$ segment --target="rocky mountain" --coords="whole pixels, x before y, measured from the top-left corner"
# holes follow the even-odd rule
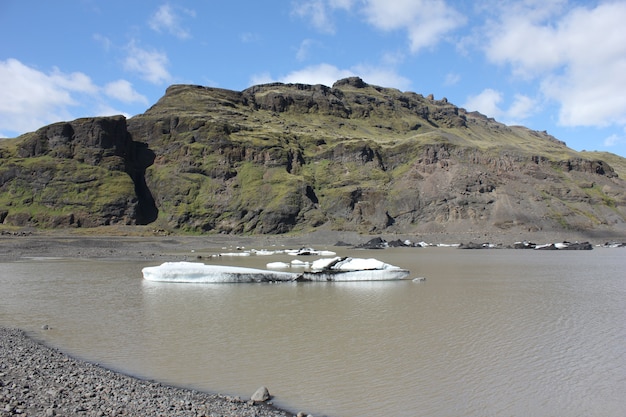
[[[120,224],[152,224],[157,228],[178,231],[248,234],[270,234],[325,229],[379,233],[420,233],[492,230],[525,231],[568,230],[593,233],[626,231],[626,163],[616,155],[574,151],[549,134],[517,126],[507,126],[475,112],[469,112],[442,99],[370,85],[355,77],[337,81],[333,86],[293,84],[265,84],[238,91],[187,85],[170,86],[163,97],[143,114],[133,117],[95,117],[53,124],[14,139],[0,141],[0,223],[17,226],[62,227],[85,227]]]

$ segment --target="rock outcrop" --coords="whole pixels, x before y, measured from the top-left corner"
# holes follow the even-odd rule
[[[154,223],[161,229],[220,233],[271,234],[319,228],[377,233],[457,232],[491,230],[570,230],[586,232],[626,231],[626,183],[606,160],[574,151],[551,135],[517,126],[507,126],[434,97],[369,85],[355,77],[338,81],[332,86],[275,83],[255,86],[240,92],[199,86],[175,85],[168,88],[165,95],[143,114],[133,117],[90,118],[54,124],[10,141],[14,146],[0,146],[0,218],[4,224],[56,227]]]
[[[3,222],[20,226],[29,225],[49,227],[89,227],[116,224],[145,224],[156,220],[156,209],[145,184],[144,173],[155,157],[146,144],[132,141],[123,116],[111,117],[87,118],[53,124],[21,137],[16,146],[16,158],[3,158],[0,191],[13,197],[5,211]]]

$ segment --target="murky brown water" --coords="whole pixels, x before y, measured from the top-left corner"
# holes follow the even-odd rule
[[[305,283],[291,284],[179,284],[146,282],[141,279],[141,268],[155,263],[86,261],[42,259],[0,264],[0,324],[28,329],[42,339],[80,357],[140,376],[173,384],[248,397],[261,385],[268,386],[276,404],[293,410],[338,417],[365,416],[626,416],[626,254],[623,249],[599,249],[581,252],[550,252],[502,250],[467,251],[441,248],[351,252],[358,257],[374,257],[411,270],[414,276],[426,276],[426,282]],[[219,262],[231,265],[262,267],[268,262],[294,259],[286,255],[268,257],[220,258]],[[52,327],[47,331],[40,330],[43,323]]]

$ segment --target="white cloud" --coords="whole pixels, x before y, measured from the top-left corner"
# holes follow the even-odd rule
[[[515,74],[530,80],[539,80],[541,91],[547,99],[560,104],[559,123],[566,126],[602,126],[626,124],[626,41],[626,27],[623,23],[626,19],[626,2],[605,2],[593,7],[574,7],[563,12],[563,1],[554,1],[542,6],[537,2],[525,2],[526,13],[504,13],[489,32],[486,50],[487,57],[493,62],[510,66]]]
[[[149,24],[150,28],[157,32],[167,32],[180,39],[187,39],[191,37],[190,32],[186,29],[182,23],[182,19],[180,15],[177,11],[181,11],[189,16],[195,16],[195,12],[187,9],[179,9],[175,11],[172,6],[168,4],[164,4],[158,8],[156,12],[150,17]]]
[[[259,74],[252,77],[251,82],[253,85],[274,82],[312,84],[310,85],[320,84],[328,86],[332,86],[336,81],[345,78],[355,76],[361,77],[366,83],[387,87],[392,87],[404,90],[410,86],[410,80],[397,74],[393,69],[364,65],[358,65],[348,69],[341,69],[331,64],[324,63],[316,65],[310,66],[292,72],[284,76],[278,78],[274,78],[268,73]]]
[[[260,35],[256,33],[250,32],[244,32],[239,35],[239,39],[244,43],[251,43],[258,42],[260,39]]]
[[[10,135],[15,136],[29,131],[33,131],[45,125],[65,120],[73,120],[78,117],[103,116],[126,113],[111,106],[107,101],[107,97],[116,99],[126,104],[138,103],[148,104],[147,98],[135,91],[129,81],[121,80],[111,82],[102,87],[95,85],[88,75],[79,72],[65,73],[54,67],[48,74],[14,59],[0,61],[0,126],[1,135]]]
[[[277,82],[277,80],[273,78],[269,72],[264,72],[262,73],[253,75],[250,80],[250,86],[255,85],[266,84],[270,83]]]
[[[354,4],[355,0],[328,0],[329,6],[334,9],[340,9],[349,10],[352,6]]]
[[[615,133],[606,138],[603,142],[603,145],[607,147],[613,147],[626,144],[626,128],[624,128],[622,133],[621,134]]]
[[[502,93],[489,88],[474,96],[470,96],[462,107],[466,108],[469,111],[477,111],[490,117],[498,118],[504,112],[498,107],[502,100]]]
[[[311,25],[322,33],[335,34],[335,25],[332,17],[332,13],[339,8],[349,12],[356,0],[299,0],[292,3],[292,15],[302,18],[310,20]]]
[[[300,44],[300,45],[296,53],[296,59],[299,61],[303,61],[309,58],[309,52],[312,46],[316,43],[314,40],[310,39],[304,39]]]
[[[353,67],[352,66],[352,71],[358,76],[362,78],[367,83],[384,87],[390,87],[405,91],[411,88],[411,80],[400,75],[392,68],[363,65],[358,65]]]
[[[120,79],[116,81],[111,82],[105,85],[103,89],[105,94],[108,96],[123,102],[126,103],[137,103],[148,104],[148,99],[133,89],[132,85],[129,81]]]
[[[458,84],[461,79],[461,75],[457,73],[447,73],[444,81],[444,85],[448,86],[452,86]]]
[[[57,69],[48,74],[27,66],[15,59],[0,61],[0,114],[0,130],[21,133],[34,130],[44,125],[61,120],[65,120],[72,117],[69,109],[79,104],[78,97],[85,94],[90,95],[98,94],[98,87],[94,85],[89,77],[81,73],[64,73]]]
[[[308,67],[294,71],[285,76],[280,79],[281,82],[288,83],[321,84],[328,86],[332,86],[336,80],[356,75],[352,70],[343,70],[329,64],[324,63],[317,65]]]
[[[367,0],[363,10],[367,21],[375,27],[387,31],[403,29],[407,31],[411,52],[416,53],[422,49],[434,46],[452,31],[465,24],[466,20],[464,16],[448,5],[442,0],[396,0],[392,1],[386,0]]]
[[[422,49],[434,46],[452,31],[465,24],[466,20],[464,16],[453,8],[447,5],[445,0],[363,0],[359,1],[351,0],[301,0],[293,4],[292,14],[299,17],[309,19],[312,25],[323,33],[334,34],[336,30],[332,15],[335,10],[340,9],[350,11],[358,5],[360,11],[370,25],[385,31],[403,30],[407,32],[411,52],[416,53]]]
[[[322,32],[331,34],[335,33],[335,28],[328,10],[333,5],[327,5],[324,0],[307,0],[294,3],[292,10],[292,14],[302,18],[310,19],[311,24],[317,29]]]
[[[108,52],[111,48],[112,46],[112,41],[107,37],[103,35],[97,33],[93,35],[93,39],[101,44],[104,50]]]
[[[122,115],[128,118],[135,116],[124,111],[111,106],[106,103],[101,103],[95,107],[94,114],[97,114],[99,116],[107,116]]]
[[[520,94],[516,94],[514,97],[514,101],[506,112],[506,117],[511,121],[519,121],[524,120],[528,118],[536,113],[538,109],[538,105],[537,101],[527,96]]]
[[[133,40],[127,47],[127,56],[124,61],[124,68],[128,71],[134,72],[140,75],[142,79],[146,80],[154,84],[159,84],[170,81],[172,77],[169,73],[166,67],[169,61],[166,54],[163,52],[146,50],[138,47]]]
[[[515,95],[508,109],[503,109],[501,105],[504,99],[503,94],[496,90],[488,88],[477,95],[468,97],[463,107],[469,111],[477,111],[485,115],[496,119],[501,122],[509,124],[520,124],[522,120],[527,119],[538,111],[538,106],[537,101],[527,96],[519,94]]]

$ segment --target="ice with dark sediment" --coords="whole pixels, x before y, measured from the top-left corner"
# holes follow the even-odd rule
[[[399,280],[408,278],[410,273],[408,270],[371,258],[334,257],[336,258],[323,258],[313,262],[311,265],[310,270],[303,273],[303,279],[313,281],[368,281]]]
[[[377,281],[406,279],[409,275],[409,271],[372,258],[368,259],[334,257],[336,258],[323,258],[313,262],[304,271],[290,272],[259,269],[218,265],[207,265],[202,263],[186,262],[166,262],[158,266],[144,267],[142,271],[144,279],[151,281],[189,283],[242,283],[265,282],[316,281]],[[288,263],[269,264],[268,267],[289,267]]]

